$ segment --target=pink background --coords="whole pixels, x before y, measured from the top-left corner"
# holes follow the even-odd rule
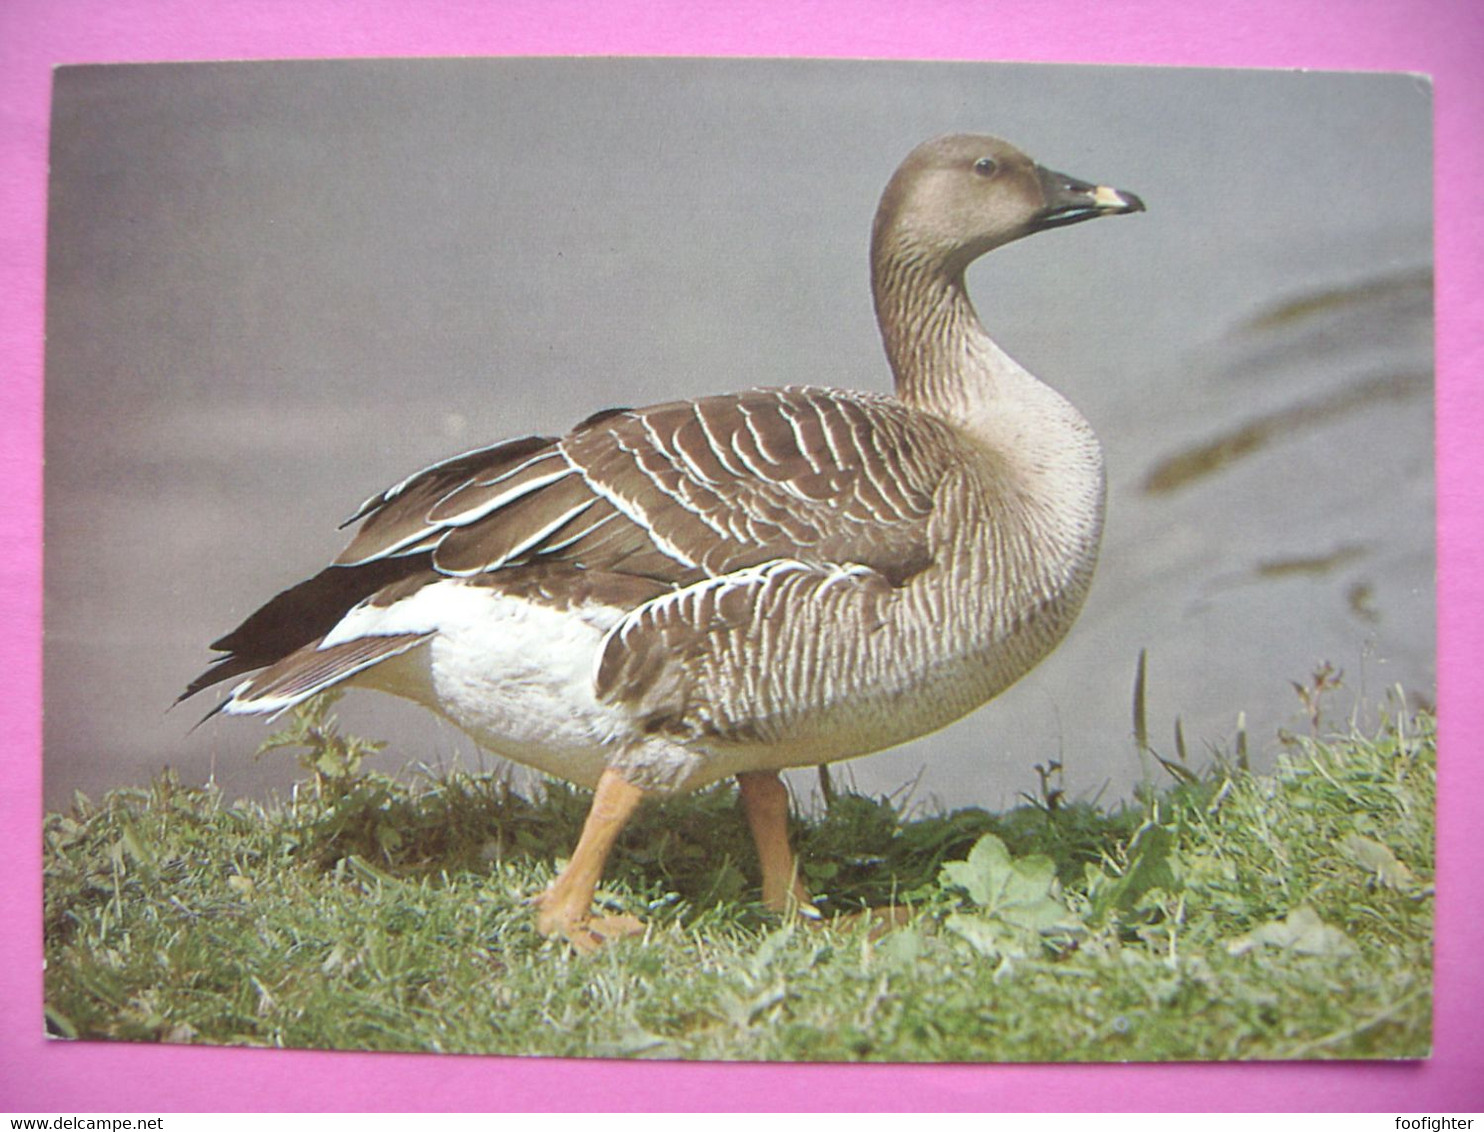
[[[0,4],[0,483],[0,527],[10,535],[0,564],[0,670],[8,679],[0,706],[0,825],[10,844],[0,874],[0,1111],[44,1111],[760,1109],[1187,1109],[1440,1111],[1484,1109],[1484,870],[1476,866],[1471,839],[1484,798],[1484,761],[1474,756],[1484,717],[1473,674],[1484,662],[1484,527],[1478,437],[1484,433],[1484,276],[1478,198],[1484,182],[1484,7],[1475,0],[1260,0],[1222,6],[1179,0],[1106,0],[1091,6],[1020,0],[821,0],[802,6],[779,0],[569,0],[266,0],[250,5],[200,0],[3,0]],[[898,1067],[683,1065],[261,1051],[47,1042],[41,1037],[40,842],[40,542],[44,255],[47,123],[51,67],[62,63],[353,56],[511,55],[737,55],[963,59],[1424,72],[1436,82],[1438,415],[1442,761],[1435,1057],[1427,1064],[1020,1067]]]

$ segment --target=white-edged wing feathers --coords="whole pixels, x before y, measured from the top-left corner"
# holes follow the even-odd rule
[[[935,490],[945,471],[945,426],[884,397],[822,389],[773,389],[599,414],[559,441],[526,437],[435,465],[365,504],[363,526],[336,563],[351,566],[384,557],[432,551],[434,568],[447,575],[468,576],[527,562],[565,561],[590,569],[639,574],[682,585],[779,559],[868,565],[897,582],[927,565],[925,532]]]

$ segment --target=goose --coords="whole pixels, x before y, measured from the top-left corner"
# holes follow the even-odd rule
[[[521,436],[438,462],[368,499],[343,525],[357,527],[342,553],[319,574],[280,593],[211,647],[221,653],[179,698],[249,672],[211,713],[273,715],[342,683],[390,692],[432,709],[496,754],[595,791],[573,855],[536,902],[536,929],[585,949],[643,928],[632,916],[593,916],[592,899],[614,841],[643,798],[695,790],[734,776],[760,862],[763,904],[775,911],[808,904],[787,836],[788,797],[778,772],[878,752],[941,728],[993,698],[1041,661],[1068,632],[1091,582],[1103,524],[1105,481],[1100,443],[1076,408],[1005,354],[983,328],[966,290],[965,269],[986,252],[1033,233],[1145,208],[1137,195],[1052,172],[994,136],[948,135],[918,145],[890,178],[874,218],[869,258],[876,315],[896,395],[794,385],[595,413],[563,436]]]

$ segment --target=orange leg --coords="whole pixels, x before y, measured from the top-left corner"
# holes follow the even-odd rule
[[[643,925],[632,916],[590,917],[592,900],[614,842],[644,796],[644,792],[623,779],[618,772],[610,768],[603,772],[577,845],[567,865],[538,901],[537,928],[543,935],[561,934],[581,950],[592,951],[608,938],[642,933]]]
[[[786,911],[791,900],[802,906],[810,907],[810,898],[806,889],[798,878],[795,859],[789,844],[787,830],[788,804],[787,791],[775,771],[743,772],[737,776],[743,806],[761,864],[763,903],[771,910]]]

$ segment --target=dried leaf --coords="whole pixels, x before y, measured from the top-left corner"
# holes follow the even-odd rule
[[[1352,833],[1341,842],[1342,846],[1353,861],[1370,874],[1377,883],[1383,887],[1406,891],[1414,889],[1417,883],[1415,876],[1407,866],[1399,860],[1387,846],[1364,836]]]
[[[1339,929],[1324,923],[1311,906],[1302,905],[1295,909],[1282,921],[1271,921],[1227,945],[1229,952],[1235,955],[1243,954],[1259,946],[1269,946],[1292,951],[1298,954],[1337,957],[1352,954],[1357,950],[1354,943]]]

